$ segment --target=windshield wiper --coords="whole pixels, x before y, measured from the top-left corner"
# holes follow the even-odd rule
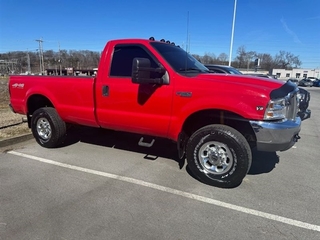
[[[193,68],[189,67],[191,68],[180,68],[179,71],[194,71],[201,72],[203,71],[197,68]]]

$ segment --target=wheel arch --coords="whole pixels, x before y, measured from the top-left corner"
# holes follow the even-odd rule
[[[208,109],[206,110],[202,110],[194,113],[189,116],[184,122],[180,133],[178,139],[178,149],[184,149],[186,146],[179,146],[179,144],[182,145],[186,144],[187,140],[194,132],[203,127],[212,124],[220,124],[229,126],[235,129],[241,133],[245,138],[248,142],[251,148],[256,147],[256,137],[252,128],[248,120],[237,114],[230,111],[219,109]],[[178,155],[182,156],[181,154]]]
[[[53,104],[50,100],[50,99],[43,95],[39,94],[34,94],[30,96],[27,101],[27,111],[28,125],[30,129],[31,118],[33,113],[38,109],[44,107],[51,107],[55,108]]]

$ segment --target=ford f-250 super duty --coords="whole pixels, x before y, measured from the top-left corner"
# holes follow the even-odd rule
[[[10,76],[9,86],[10,94],[10,104],[14,112],[27,116],[29,126],[36,140],[41,146],[49,148],[56,147],[62,144],[67,131],[66,124],[75,124],[142,134],[139,145],[151,147],[154,141],[145,142],[143,136],[166,138],[176,141],[179,157],[187,159],[188,167],[199,180],[208,184],[220,187],[233,187],[239,185],[249,170],[252,160],[251,147],[263,151],[283,151],[291,148],[298,139],[302,121],[297,115],[299,108],[299,90],[294,83],[244,76],[213,74],[203,65],[182,49],[174,44],[151,39],[134,39],[112,40],[107,43],[102,53],[96,77],[50,76]]]

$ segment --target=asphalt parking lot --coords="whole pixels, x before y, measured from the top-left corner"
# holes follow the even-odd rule
[[[32,139],[16,145],[12,145],[1,149],[0,158],[0,239],[154,239],[316,239],[320,239],[320,172],[319,168],[320,116],[320,88],[307,88],[311,94],[310,108],[313,116],[302,123],[301,140],[289,151],[272,153],[253,152],[253,166],[241,185],[232,189],[222,189],[204,185],[193,178],[186,169],[186,163],[177,160],[175,145],[168,141],[158,141],[151,150],[137,146],[138,136],[88,128],[75,129],[66,146],[58,149],[43,149]]]

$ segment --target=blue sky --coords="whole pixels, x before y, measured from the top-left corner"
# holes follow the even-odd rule
[[[43,51],[50,50],[58,51],[59,47],[68,50],[84,50],[101,51],[108,40],[120,38],[148,38],[153,35],[156,39],[166,38],[186,48],[189,41],[189,53],[203,55],[208,52],[217,56],[221,53],[225,53],[229,56],[234,5],[234,0],[92,0],[88,1],[80,0],[75,1],[69,0],[0,0],[0,53],[12,51],[36,51],[39,46],[35,39],[43,39]],[[320,68],[320,0],[237,0],[232,59],[236,56],[237,48],[244,45],[247,51],[255,51],[259,53],[268,53],[273,56],[281,50],[289,52],[300,57],[303,68]]]

